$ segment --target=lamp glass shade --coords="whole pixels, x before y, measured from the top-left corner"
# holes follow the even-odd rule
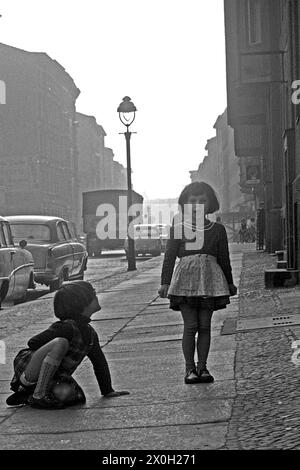
[[[135,112],[119,112],[119,116],[122,123],[126,126],[130,126],[133,122],[135,118]]]

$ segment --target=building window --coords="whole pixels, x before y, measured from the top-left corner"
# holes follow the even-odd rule
[[[248,12],[248,36],[250,45],[256,45],[262,43],[262,21],[261,0],[247,0]]]

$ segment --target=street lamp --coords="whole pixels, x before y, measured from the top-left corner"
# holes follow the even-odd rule
[[[133,215],[131,213],[131,209],[133,202],[132,193],[131,170],[130,140],[132,134],[129,130],[129,126],[132,124],[135,119],[135,114],[137,110],[135,106],[129,97],[125,96],[122,102],[119,106],[117,110],[119,117],[121,121],[126,127],[126,132],[124,132],[126,143],[127,169],[127,179],[128,195],[127,202],[128,224],[127,232],[128,238],[128,271],[136,270],[135,248],[134,239],[134,233],[131,238],[129,231],[129,227],[133,219]]]

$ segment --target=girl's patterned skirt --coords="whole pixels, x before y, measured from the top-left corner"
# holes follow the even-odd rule
[[[185,256],[181,258],[175,270],[169,290],[170,308],[174,310],[181,310],[181,304],[187,304],[196,309],[208,309],[213,311],[225,308],[230,303],[229,294],[229,288],[224,274],[215,257],[211,255],[203,254]]]

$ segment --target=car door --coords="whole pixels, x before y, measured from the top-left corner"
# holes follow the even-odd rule
[[[3,227],[3,222],[0,222],[0,293],[1,295],[0,300],[4,300],[4,299],[12,296],[14,291],[14,287],[15,277],[13,272],[12,257],[10,248],[8,247]]]
[[[31,266],[28,264],[26,256],[24,251],[20,247],[16,247],[14,244],[10,228],[9,223],[3,223],[3,230],[7,245],[10,253],[10,257],[12,266],[12,270],[14,278],[14,282],[13,299],[21,298],[28,288],[30,275]]]
[[[73,268],[73,252],[72,247],[70,241],[70,236],[65,229],[65,221],[60,221],[56,223],[57,232],[57,236],[59,241],[55,249],[55,255],[57,266],[56,274],[57,272],[58,276],[61,271],[68,271],[68,275],[71,275]]]

